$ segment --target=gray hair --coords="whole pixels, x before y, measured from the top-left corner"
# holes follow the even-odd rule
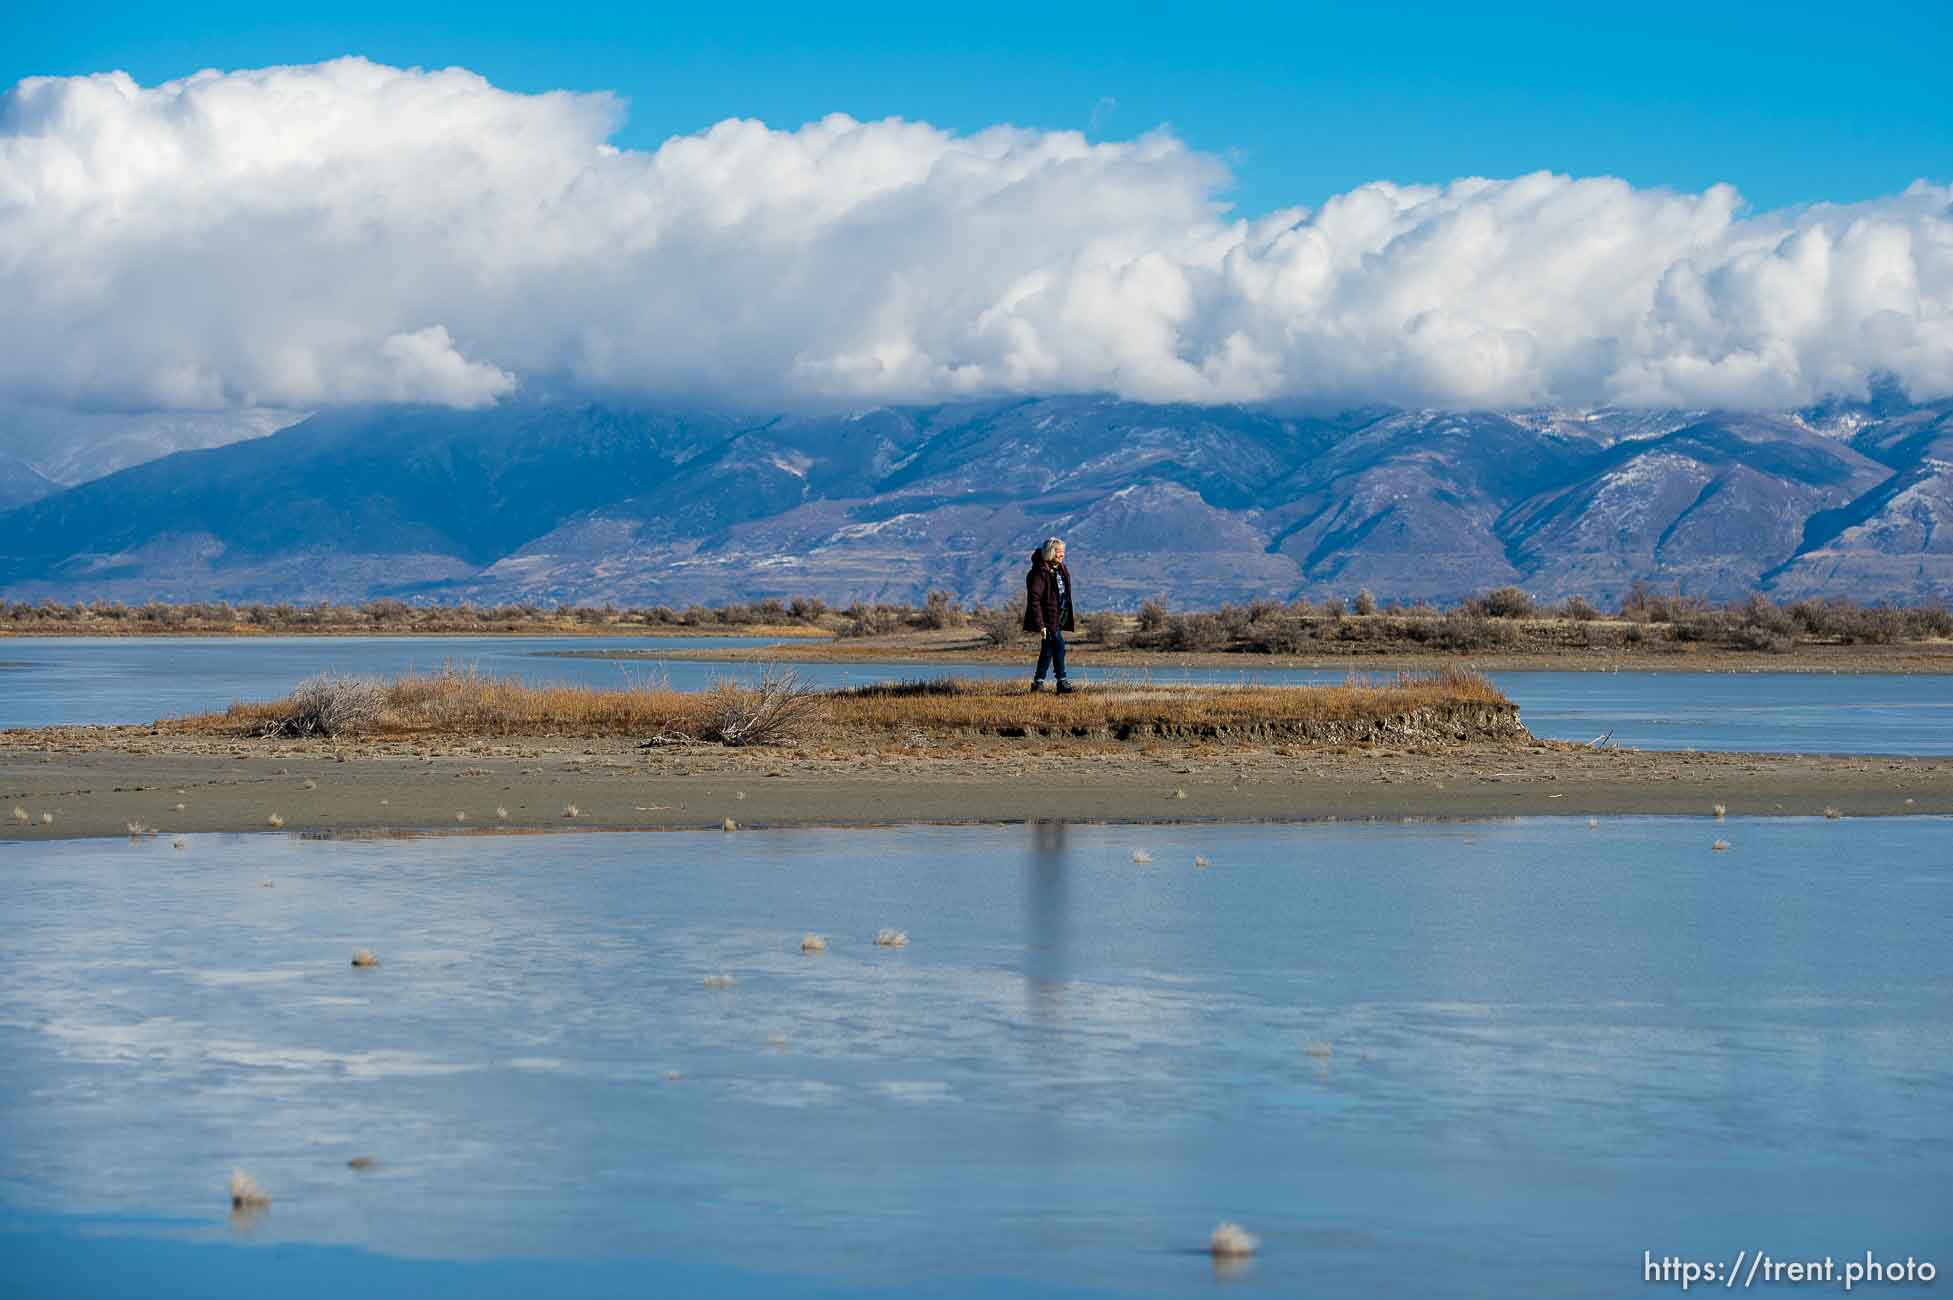
[[[1055,560],[1057,550],[1065,545],[1063,539],[1056,537],[1050,537],[1045,540],[1040,549],[1041,556],[1048,562]]]

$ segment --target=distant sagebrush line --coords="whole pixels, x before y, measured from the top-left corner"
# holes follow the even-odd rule
[[[1325,738],[1356,737],[1382,727],[1428,731],[1433,721],[1479,731],[1518,732],[1517,711],[1508,698],[1476,671],[1451,666],[1432,674],[1353,675],[1340,685],[1110,685],[1061,696],[1027,696],[1020,683],[953,678],[822,691],[809,688],[790,673],[770,671],[755,685],[723,680],[703,691],[685,693],[659,683],[608,689],[581,685],[542,685],[465,670],[384,679],[313,678],[279,700],[235,703],[228,710],[164,725],[194,732],[235,735],[406,738],[425,735],[633,737],[653,744],[790,744],[853,732],[921,731],[1020,734],[1322,734]]]
[[[1761,593],[1717,606],[1699,597],[1661,592],[1637,580],[1609,614],[1579,595],[1546,605],[1518,586],[1493,587],[1445,608],[1422,601],[1383,600],[1364,589],[1351,596],[1227,603],[1210,610],[1170,610],[1163,597],[1144,601],[1135,613],[1081,610],[1080,630],[1101,647],[1177,651],[1301,654],[1331,648],[1426,649],[1440,653],[1579,648],[1623,650],[1701,644],[1732,650],[1786,654],[1800,644],[1880,645],[1939,641],[1953,636],[1953,615],[1937,600],[1909,606],[1865,605],[1844,597],[1804,598],[1780,606]],[[875,638],[969,626],[977,639],[1008,646],[1023,639],[1021,596],[999,605],[966,604],[948,590],[933,590],[921,604],[860,603],[834,609],[819,597],[767,598],[712,607],[428,604],[410,605],[393,597],[350,604],[108,602],[0,601],[0,633],[107,635],[303,633],[330,634],[683,634]]]

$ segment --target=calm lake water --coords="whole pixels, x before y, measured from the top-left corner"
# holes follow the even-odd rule
[[[273,699],[316,672],[388,674],[455,666],[538,681],[584,682],[605,686],[663,680],[680,689],[700,689],[719,677],[757,678],[760,665],[563,657],[559,652],[727,647],[768,644],[762,639],[427,637],[374,638],[294,637],[165,639],[27,638],[0,642],[0,727],[145,722],[161,717],[221,709],[236,699]],[[1613,744],[1633,748],[1953,755],[1953,676],[1532,672],[1493,674],[1537,736],[1585,742],[1611,732]],[[942,674],[1029,678],[1026,664],[804,664],[794,670],[822,686],[846,685]],[[1081,673],[1081,680],[1232,681],[1287,683],[1341,681],[1346,671],[1256,668],[1250,663],[1236,669],[1169,668],[1122,674]]]
[[[0,1291],[11,1296],[1111,1295],[1436,1296],[1644,1296],[1643,1251],[1727,1262],[1738,1251],[1953,1261],[1953,837],[1946,819],[1781,819],[1281,826],[928,828],[318,841],[265,835],[0,846]],[[1218,1278],[1202,1247],[1224,1217],[1262,1236],[1263,1252],[1238,1276]],[[236,1164],[273,1193],[268,1212],[232,1222],[225,1177]],[[908,931],[905,949],[872,944],[885,925]],[[828,936],[825,954],[802,956],[804,931]],[[377,949],[379,968],[351,968],[356,947]]]

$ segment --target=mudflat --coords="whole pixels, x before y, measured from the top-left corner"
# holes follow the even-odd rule
[[[55,729],[0,733],[0,841],[126,834],[131,824],[162,834],[271,829],[274,815],[285,832],[350,833],[695,828],[916,822],[1297,820],[1701,814],[1722,803],[1730,815],[1863,816],[1953,813],[1953,760],[1897,757],[1718,754],[1601,750],[1537,741],[1431,747],[1258,745],[1234,740],[1123,742],[1036,737],[907,738],[872,746],[818,744],[794,748],[691,746],[639,749],[632,739],[534,736],[503,740],[455,737],[409,741],[281,741],[172,735],[141,727]]]

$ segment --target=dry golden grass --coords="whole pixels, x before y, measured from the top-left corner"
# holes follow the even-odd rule
[[[912,726],[989,731],[1028,726],[1049,730],[1237,726],[1254,724],[1364,722],[1425,710],[1475,705],[1509,709],[1511,703],[1482,674],[1449,667],[1435,674],[1353,675],[1337,686],[1200,685],[1113,684],[1093,687],[1067,695],[1029,696],[1017,682],[949,678],[836,692],[828,697],[831,714],[837,722],[893,728]]]
[[[425,734],[503,736],[559,734],[638,736],[705,720],[709,703],[708,693],[689,694],[659,687],[608,689],[568,685],[532,685],[515,678],[491,676],[470,672],[404,675],[378,683],[382,697],[377,717],[355,733],[381,737],[408,737]],[[260,735],[272,729],[299,706],[291,696],[279,700],[235,703],[223,713],[188,719],[191,730]]]
[[[1223,1258],[1237,1258],[1254,1254],[1259,1249],[1260,1239],[1234,1222],[1221,1222],[1210,1235],[1209,1250],[1212,1255]]]
[[[261,1207],[269,1204],[271,1200],[270,1194],[249,1174],[239,1168],[233,1168],[229,1178],[229,1189],[233,1208]]]
[[[866,732],[1091,734],[1182,734],[1351,728],[1421,717],[1476,715],[1510,718],[1514,707],[1484,676],[1469,670],[1450,668],[1431,674],[1355,675],[1334,686],[1099,684],[1069,695],[1027,694],[1020,682],[952,678],[820,692],[796,689],[790,724],[763,740],[782,742]],[[682,692],[656,685],[608,689],[571,685],[533,685],[511,678],[448,672],[395,678],[378,684],[383,701],[376,717],[358,734],[396,739],[430,735],[495,737],[561,735],[655,738],[661,743],[734,743],[726,719],[767,706],[765,689],[723,682],[703,692]],[[235,735],[267,735],[295,706],[287,699],[237,703],[225,712],[185,720],[190,731]]]

